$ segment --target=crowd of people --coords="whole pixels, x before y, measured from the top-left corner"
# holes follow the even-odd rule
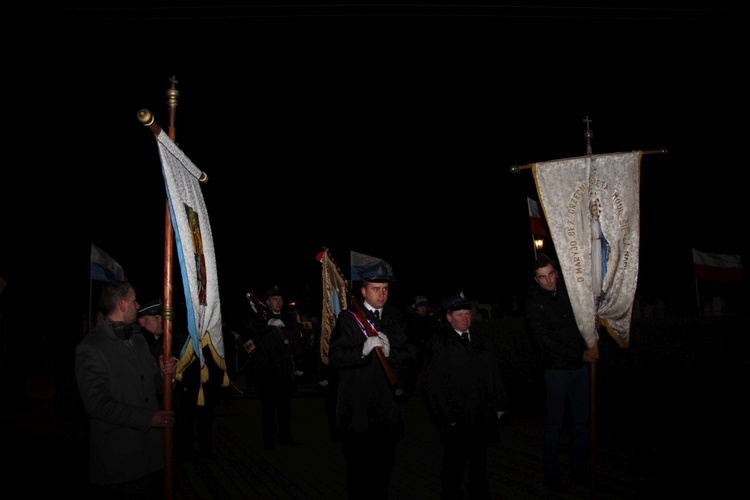
[[[465,476],[468,498],[491,499],[486,467],[488,447],[500,441],[500,427],[509,404],[496,345],[475,319],[471,300],[460,291],[432,309],[426,295],[417,296],[407,313],[388,302],[393,276],[378,266],[362,272],[359,293],[352,293],[350,307],[339,313],[329,341],[328,364],[321,363],[319,324],[287,305],[283,289],[273,284],[260,299],[249,294],[243,324],[225,325],[226,356],[243,352],[243,363],[228,363],[224,369],[255,387],[261,404],[261,432],[265,452],[273,453],[276,446],[298,446],[292,427],[293,397],[300,381],[320,383],[326,394],[331,439],[341,443],[349,498],[386,499],[396,454],[405,433],[403,409],[418,396],[424,401],[442,447],[442,467],[439,473],[443,499],[464,499]],[[222,370],[205,351],[208,379],[195,362],[175,377],[178,358],[162,355],[162,302],[157,299],[140,305],[130,282],[104,282],[99,297],[99,313],[95,329],[81,340],[75,352],[75,374],[82,401],[90,419],[90,481],[98,498],[158,498],[162,484],[164,428],[175,430],[175,455],[179,460],[212,459],[213,410],[222,396]],[[560,478],[560,436],[569,411],[571,426],[571,476],[574,481],[589,481],[588,457],[589,365],[597,361],[597,352],[587,346],[577,326],[568,296],[555,261],[540,253],[535,263],[525,306],[529,335],[542,368],[546,392],[546,418],[542,432],[544,482],[553,493],[567,490]],[[171,378],[175,405],[164,410],[164,385]],[[174,342],[185,340],[178,331]]]

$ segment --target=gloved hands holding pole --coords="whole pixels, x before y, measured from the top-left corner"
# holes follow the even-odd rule
[[[373,336],[367,338],[363,346],[362,353],[363,357],[368,355],[376,347],[380,347],[381,349],[384,347],[384,343],[382,339],[378,335],[378,337]]]
[[[383,343],[382,348],[383,353],[386,358],[389,357],[390,351],[390,345],[388,337],[382,332],[376,332],[378,333],[378,337],[382,342]]]

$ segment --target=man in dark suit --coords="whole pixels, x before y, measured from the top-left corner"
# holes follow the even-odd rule
[[[442,499],[464,499],[462,491],[464,474],[468,469],[469,487],[469,499],[490,499],[490,493],[486,473],[488,445],[499,441],[499,421],[505,411],[507,403],[506,391],[500,375],[499,363],[495,345],[480,328],[472,327],[471,303],[462,292],[444,301],[445,321],[437,333],[428,340],[425,356],[423,379],[423,388],[428,410],[439,432],[443,452],[441,476]]]
[[[138,311],[137,316],[137,320],[140,332],[144,337],[154,357],[158,361],[159,355],[163,354],[163,329],[162,310],[163,306],[160,299],[155,299],[141,306]]]
[[[399,309],[387,303],[389,293],[390,277],[382,268],[363,272],[361,289],[364,318],[354,314],[351,308],[340,313],[331,336],[329,351],[329,363],[337,372],[336,434],[341,439],[346,466],[348,499],[386,499],[397,444],[404,436],[404,422],[400,404],[375,349],[380,348],[386,359],[398,363],[408,363],[416,354],[406,342],[404,319]],[[378,336],[369,336],[363,321],[369,321]]]
[[[136,329],[136,317],[139,306],[133,286],[128,281],[105,282],[101,289],[99,301],[100,311],[95,329],[78,343],[75,353],[75,374],[82,402],[90,418],[90,432],[89,477],[96,490],[96,498],[119,499],[148,499],[158,492],[163,483],[159,480],[164,467],[163,452],[163,429],[174,426],[174,411],[160,409],[156,388],[162,384],[163,373],[174,374],[177,359],[160,359],[158,364],[143,336],[133,334]]]
[[[544,482],[553,492],[560,493],[567,491],[567,486],[561,481],[559,459],[561,435],[567,411],[569,412],[571,425],[570,460],[573,481],[583,484],[590,483],[589,458],[590,365],[597,362],[598,356],[596,349],[588,347],[579,329],[564,281],[559,278],[556,261],[541,252],[533,265],[534,284],[529,287],[525,307],[528,330],[532,336],[532,345],[540,357],[546,392],[546,414],[543,435]],[[598,319],[594,318],[595,326],[599,326]]]
[[[284,307],[284,294],[278,286],[274,285],[265,292],[265,308],[260,310],[257,318],[252,324],[253,336],[256,347],[254,358],[255,374],[254,378],[261,401],[262,413],[262,430],[265,450],[272,450],[277,442],[281,444],[295,446],[299,444],[293,437],[291,426],[292,396],[296,389],[296,377],[302,376],[303,352],[301,325]]]

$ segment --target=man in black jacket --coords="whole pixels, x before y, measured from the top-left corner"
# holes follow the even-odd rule
[[[156,299],[141,306],[137,314],[137,320],[140,332],[146,340],[152,353],[158,362],[159,355],[163,354],[163,329],[162,310],[163,306],[160,299]]]
[[[499,441],[499,420],[506,410],[507,400],[505,388],[500,374],[499,363],[495,344],[478,328],[472,326],[472,314],[470,302],[462,292],[444,301],[445,321],[439,330],[428,341],[425,356],[423,387],[428,410],[439,432],[443,452],[441,478],[442,491],[441,499],[464,499],[462,491],[463,479],[467,468],[469,480],[469,499],[490,499],[490,493],[486,473],[488,445]]]
[[[337,397],[335,413],[335,430],[342,443],[345,462],[348,499],[386,499],[398,441],[404,438],[404,422],[400,403],[375,348],[381,349],[387,363],[409,363],[415,356],[415,351],[406,341],[403,315],[398,308],[387,303],[391,278],[381,267],[362,272],[362,299],[361,309],[365,317],[356,316],[351,308],[341,312],[331,336],[329,351],[329,362],[337,374]],[[370,322],[378,336],[369,336],[364,322]]]
[[[546,391],[546,415],[543,437],[544,482],[552,491],[561,492],[567,489],[560,480],[559,467],[559,445],[567,404],[569,405],[572,425],[571,434],[571,463],[573,481],[585,483],[589,481],[588,463],[590,394],[589,365],[597,360],[597,352],[588,348],[578,328],[567,291],[558,274],[556,262],[541,252],[533,267],[535,283],[529,288],[525,306],[527,324],[534,344],[541,358]]]
[[[260,311],[252,326],[254,342],[256,346],[255,359],[255,380],[262,407],[262,428],[265,450],[273,450],[276,443],[295,446],[299,444],[292,436],[291,426],[292,396],[296,389],[296,377],[302,375],[303,352],[300,323],[288,311],[284,310],[284,294],[278,286],[274,285],[265,292],[266,308]]]
[[[177,359],[173,358],[155,360],[142,336],[134,335],[138,308],[135,289],[129,282],[115,281],[102,284],[99,300],[100,311],[94,331],[81,339],[75,349],[75,376],[83,405],[89,416],[89,478],[98,498],[148,499],[161,490],[164,465],[163,430],[174,426],[175,411],[161,409],[157,396],[157,388],[162,384],[165,373],[174,375]]]

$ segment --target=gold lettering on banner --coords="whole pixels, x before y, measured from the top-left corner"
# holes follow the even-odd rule
[[[588,182],[590,187],[591,186],[592,186],[606,190],[608,189],[608,184],[605,180],[594,177],[590,177]]]
[[[622,199],[619,192],[614,192],[613,197],[614,203],[617,211],[621,216],[624,211],[624,208]]]
[[[566,235],[569,237],[575,237],[576,235],[575,223],[573,221],[569,220],[567,220],[565,225]]]
[[[573,193],[572,198],[568,206],[568,213],[572,215],[576,213],[578,202],[581,199],[588,189],[588,181],[581,184]]]
[[[571,257],[573,261],[574,274],[579,275],[575,277],[577,282],[582,282],[584,277],[580,276],[583,272],[582,268],[581,261],[580,251],[576,240],[569,241],[569,245],[571,252]]]

